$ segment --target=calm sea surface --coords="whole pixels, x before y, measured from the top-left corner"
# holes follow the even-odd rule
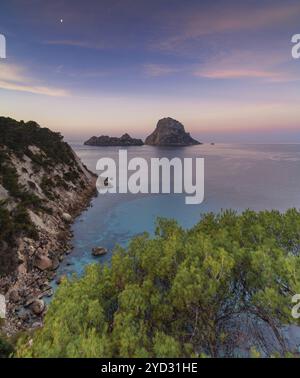
[[[205,161],[205,201],[199,205],[186,205],[184,199],[185,195],[165,195],[100,194],[94,199],[90,208],[79,216],[72,227],[74,234],[72,242],[74,247],[71,254],[67,256],[58,269],[57,276],[63,275],[82,274],[86,265],[93,262],[109,263],[112,251],[116,243],[126,246],[131,237],[145,231],[153,233],[155,226],[155,221],[158,216],[174,218],[184,227],[191,227],[201,218],[201,214],[208,212],[217,212],[223,209],[232,208],[239,212],[249,208],[254,210],[275,209],[283,211],[291,207],[300,208],[300,145],[293,144],[287,145],[239,145],[220,144],[216,145],[203,145],[186,148],[158,148],[147,146],[128,148],[128,159],[135,157],[142,157],[148,160],[153,157],[203,157]],[[79,145],[73,145],[74,150],[91,171],[96,173],[96,161],[102,157],[111,157],[117,161],[119,148],[113,147],[91,147]],[[294,326],[282,327],[283,334],[289,350],[300,350],[300,327]],[[94,246],[105,246],[109,251],[108,255],[98,258],[93,258],[91,251]],[[272,350],[277,350],[276,342],[268,329],[261,329]],[[247,346],[241,345],[237,351],[241,356],[246,355]],[[56,284],[54,280],[51,285],[56,289]]]
[[[148,160],[153,157],[203,157],[205,161],[205,201],[199,205],[185,205],[184,195],[165,195],[100,194],[93,200],[91,208],[81,214],[72,226],[74,234],[72,242],[74,248],[71,254],[67,256],[59,268],[57,275],[77,273],[81,274],[86,265],[94,261],[109,262],[111,255],[111,251],[117,243],[125,246],[130,238],[144,231],[153,232],[155,225],[155,219],[159,216],[174,218],[184,227],[191,227],[198,221],[203,213],[211,211],[215,212],[230,208],[240,211],[248,208],[256,210],[271,209],[277,209],[283,211],[291,207],[300,208],[300,145],[295,144],[285,145],[241,145],[219,144],[215,145],[203,145],[184,148],[162,148],[146,146],[128,148],[128,159],[135,157],[142,157]],[[118,147],[93,147],[78,145],[73,145],[74,150],[91,171],[96,173],[96,161],[102,157],[111,157],[118,160]],[[91,249],[96,246],[105,246],[109,251],[108,255],[95,259],[91,254]]]

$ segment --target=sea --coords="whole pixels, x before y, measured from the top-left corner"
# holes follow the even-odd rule
[[[126,247],[131,238],[146,231],[151,235],[155,230],[155,224],[158,217],[174,218],[182,227],[189,228],[198,223],[206,212],[219,212],[230,208],[240,213],[247,208],[255,211],[276,209],[282,212],[290,208],[300,209],[300,144],[205,144],[190,147],[161,147],[143,146],[127,148],[128,160],[138,157],[150,162],[150,158],[204,158],[204,201],[197,205],[186,205],[185,200],[186,194],[124,194],[112,193],[100,194],[92,200],[91,206],[78,217],[72,226],[73,236],[71,241],[73,248],[58,268],[57,277],[64,275],[82,275],[87,265],[93,263],[110,264],[112,252],[117,244]],[[97,174],[97,161],[102,158],[112,158],[118,164],[120,147],[94,147],[77,144],[71,144],[74,150],[88,168]],[[300,350],[300,327],[293,325],[283,326],[282,331],[289,350]],[[268,341],[271,350],[277,350],[278,345],[271,332],[262,325],[262,332]],[[92,256],[92,248],[101,246],[109,250],[106,255],[99,257]],[[248,346],[242,344],[238,349],[238,355],[247,355]],[[54,279],[52,285],[54,290],[58,287]]]
[[[132,146],[127,148],[128,160],[137,157],[143,158],[149,162],[151,158],[204,158],[204,201],[197,205],[186,205],[185,200],[186,194],[124,194],[112,193],[100,194],[92,200],[91,206],[78,217],[72,226],[72,230],[74,235],[71,241],[73,249],[60,265],[57,275],[82,274],[86,265],[97,261],[101,263],[109,263],[113,250],[116,245],[126,246],[132,237],[146,231],[153,234],[157,217],[165,217],[175,219],[183,228],[190,228],[201,220],[201,216],[208,212],[217,212],[227,209],[231,209],[241,212],[246,209],[261,210],[267,210],[276,209],[280,211],[284,211],[291,207],[300,208],[300,144],[205,144],[189,147],[172,147]],[[95,147],[72,143],[72,147],[83,162],[90,170],[98,174],[96,167],[97,161],[101,158],[111,158],[118,162],[120,147]],[[91,252],[93,248],[99,246],[107,248],[109,252],[105,256],[94,258]]]

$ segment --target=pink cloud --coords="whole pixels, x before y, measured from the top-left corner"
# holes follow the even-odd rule
[[[266,79],[272,81],[282,81],[288,79],[287,75],[279,73],[260,70],[234,69],[226,69],[224,70],[216,70],[195,72],[194,75],[196,76],[213,79],[234,79],[249,78],[253,78]]]
[[[68,92],[64,89],[60,88],[56,88],[49,86],[44,85],[39,82],[31,77],[27,76],[24,68],[16,65],[9,65],[6,63],[2,63],[0,71],[0,89],[8,90],[25,92],[50,96],[57,97],[63,97],[68,96]]]
[[[235,50],[228,53],[220,54],[207,61],[194,70],[194,76],[212,79],[259,79],[271,82],[283,82],[295,80],[295,76],[290,72],[283,68],[283,65],[288,61],[289,57],[286,53],[278,51]]]

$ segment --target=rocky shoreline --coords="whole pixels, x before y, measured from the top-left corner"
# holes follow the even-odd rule
[[[19,122],[9,118],[0,117],[0,220],[1,228],[0,251],[0,294],[5,296],[6,308],[6,318],[1,330],[8,335],[12,335],[20,331],[33,329],[41,326],[47,309],[44,299],[53,295],[50,283],[56,276],[56,271],[64,257],[71,249],[70,240],[72,236],[70,229],[72,223],[77,216],[89,206],[91,200],[96,193],[96,175],[89,171],[59,133],[55,133],[46,128],[42,128],[33,121],[26,122]]]
[[[61,231],[55,236],[46,232],[39,230],[39,240],[35,241],[27,237],[23,238],[22,243],[20,247],[29,258],[26,269],[24,269],[24,261],[19,265],[18,270],[15,274],[0,279],[0,288],[4,291],[7,305],[6,310],[6,320],[4,325],[2,331],[8,335],[12,335],[20,331],[34,329],[42,326],[47,307],[44,298],[54,295],[50,282],[57,278],[56,271],[66,255],[69,254],[72,248],[70,241],[73,235],[70,229],[72,224],[78,215],[89,207],[92,197],[96,195],[94,183],[88,190],[78,196],[77,201],[78,205],[72,209],[70,216],[70,220],[66,221],[63,217],[57,220],[57,226]]]

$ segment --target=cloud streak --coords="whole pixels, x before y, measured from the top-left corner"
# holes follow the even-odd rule
[[[48,45],[61,46],[67,46],[81,48],[87,49],[102,50],[106,48],[105,44],[103,43],[89,41],[81,40],[49,40],[44,42],[44,44]]]
[[[295,76],[290,72],[282,69],[282,66],[289,60],[287,55],[276,51],[266,51],[268,52],[253,50],[235,50],[225,54],[224,53],[209,59],[198,68],[194,70],[193,75],[200,78],[213,79],[256,79],[271,82],[286,82],[295,80]]]
[[[64,97],[69,95],[68,91],[60,88],[56,88],[49,86],[42,85],[35,80],[31,78],[26,76],[24,68],[16,65],[9,65],[6,63],[0,64],[0,89],[16,91],[55,97]]]
[[[227,69],[223,70],[197,71],[194,74],[194,76],[211,79],[263,79],[267,81],[274,82],[281,82],[294,80],[294,77],[291,76],[284,73],[267,71],[262,70],[248,69]]]
[[[158,64],[145,64],[143,67],[146,75],[152,77],[158,77],[170,75],[182,71],[181,69],[170,65]]]
[[[255,32],[259,30],[272,28],[292,22],[297,22],[300,12],[300,4],[293,4],[275,5],[271,8],[270,6],[266,7],[250,8],[247,7],[223,8],[221,12],[215,8],[205,9],[198,8],[180,13],[172,13],[169,18],[168,28],[170,32],[168,36],[160,38],[152,44],[152,48],[169,51],[177,50],[189,41],[198,40],[201,38],[224,33],[235,32],[251,31]]]

